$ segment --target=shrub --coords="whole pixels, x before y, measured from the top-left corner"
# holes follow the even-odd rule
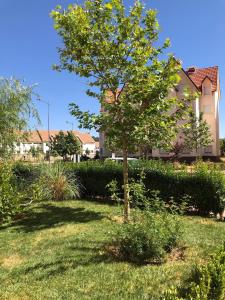
[[[173,164],[155,160],[145,161],[139,160],[130,162],[129,170],[131,181],[138,183],[142,169],[146,175],[143,181],[148,191],[159,191],[159,196],[163,201],[168,202],[172,197],[174,202],[180,205],[184,197],[189,200],[187,204],[196,210],[199,214],[208,214],[210,211],[216,214],[222,212],[224,208],[225,188],[225,181],[223,173],[213,164],[199,163],[194,167],[194,171],[191,173],[184,169],[180,171],[175,170]],[[105,162],[99,161],[88,161],[75,164],[65,162],[64,167],[66,175],[70,177],[75,177],[79,179],[80,184],[84,187],[82,191],[82,196],[92,198],[100,197],[109,199],[110,193],[106,186],[113,180],[117,181],[118,185],[118,192],[122,194],[122,164],[110,161]],[[22,178],[22,182],[30,178],[33,180],[38,174],[40,168],[32,166],[26,166],[25,171],[17,166],[16,171],[17,176]]]
[[[85,197],[90,197],[94,198],[99,197],[108,197],[109,193],[106,187],[114,178],[118,182],[121,190],[122,182],[122,165],[114,162],[109,161],[105,163],[101,161],[85,161],[87,162],[82,162],[78,164],[67,164],[66,169],[67,167],[67,174],[74,175],[79,179],[80,183],[84,188],[82,194]]]
[[[167,202],[172,198],[179,205],[181,204],[184,197],[189,200],[188,205],[196,209],[201,214],[208,214],[209,212],[220,213],[224,210],[225,188],[225,177],[219,170],[204,163],[199,164],[196,168],[196,172],[189,173],[185,170],[177,171],[174,169],[172,164],[155,161],[143,162],[145,161],[138,161],[131,164],[129,169],[131,181],[133,179],[136,183],[139,179],[139,174],[144,170],[145,176],[144,183],[148,191],[159,191],[160,198]],[[122,165],[113,162],[109,163],[96,163],[91,162],[87,163],[84,163],[73,166],[70,170],[76,174],[85,188],[85,196],[95,196],[109,197],[109,192],[106,187],[107,184],[113,180],[117,180],[120,193],[122,192]]]
[[[189,299],[216,300],[225,300],[225,247],[223,247],[213,256],[208,264],[196,266],[193,270],[189,279],[185,282],[185,286],[189,285],[184,294],[185,299]]]
[[[60,163],[49,165],[42,165],[40,178],[36,184],[40,188],[42,192],[41,198],[45,200],[66,200],[75,198],[79,196],[79,186],[77,180],[74,175],[73,177],[66,174],[64,164]]]
[[[170,300],[180,300],[184,299],[189,300],[225,300],[225,244],[216,254],[212,256],[210,261],[205,265],[196,265],[193,269],[190,275],[182,285],[181,288],[177,289],[173,287],[167,291],[161,299]]]
[[[12,170],[14,175],[15,183],[15,184],[19,190],[23,190],[27,188],[32,184],[37,181],[40,175],[40,166],[30,164],[26,164],[21,162],[17,162],[13,164]]]
[[[182,235],[181,224],[177,216],[164,212],[165,213],[139,212],[134,221],[130,223],[121,225],[116,237],[115,242],[118,247],[120,255],[127,260],[137,263],[161,263],[165,261],[166,253],[170,252],[173,248],[177,246],[180,241]]]
[[[6,162],[0,162],[0,222],[7,222],[11,220],[20,212],[21,208],[20,204],[21,204],[23,197],[23,195],[16,190],[15,186],[13,186],[13,176],[12,167],[10,163]]]

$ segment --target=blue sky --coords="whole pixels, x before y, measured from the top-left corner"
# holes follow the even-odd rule
[[[66,121],[74,122],[74,129],[78,126],[77,121],[68,113],[68,104],[74,101],[83,109],[97,112],[99,108],[97,102],[86,96],[85,91],[87,87],[85,80],[74,75],[65,72],[59,73],[51,70],[51,66],[58,61],[57,47],[61,44],[59,39],[53,28],[52,20],[49,16],[50,11],[58,4],[66,8],[68,4],[74,1],[66,0],[0,0],[0,76],[8,77],[13,76],[25,80],[27,84],[37,83],[36,92],[40,94],[42,99],[51,103],[50,122],[51,129],[71,129],[71,125],[67,125]],[[161,27],[160,40],[169,37],[173,46],[168,50],[182,60],[185,68],[189,66],[195,66],[204,67],[218,65],[220,69],[220,76],[222,95],[220,109],[220,136],[225,138],[225,121],[223,117],[225,110],[225,99],[223,95],[225,79],[225,0],[169,0],[145,0],[146,7],[156,8],[159,12],[158,17]],[[37,103],[42,122],[41,128],[47,128],[47,107],[42,103]],[[124,0],[127,5],[131,5],[134,1]],[[81,0],[76,2],[81,3]]]

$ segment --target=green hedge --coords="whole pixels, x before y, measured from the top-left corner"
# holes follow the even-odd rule
[[[129,168],[130,178],[137,179],[143,169],[145,173],[145,185],[148,190],[158,190],[162,199],[167,202],[172,198],[179,203],[184,197],[189,196],[189,204],[198,210],[202,214],[206,214],[210,212],[218,213],[224,209],[225,189],[225,177],[220,171],[203,163],[196,167],[196,172],[190,173],[184,170],[180,171],[175,170],[172,164],[159,161],[131,161]],[[98,197],[109,197],[109,193],[105,186],[113,180],[117,180],[122,190],[122,164],[109,161],[108,162],[94,161],[88,161],[77,164],[66,163],[67,172],[77,177],[82,187],[82,196],[95,198]],[[21,164],[17,164],[14,168],[17,177],[21,177],[25,180],[29,179],[29,173],[32,180],[39,174],[38,168],[30,165],[24,168]]]
[[[145,173],[145,185],[147,189],[160,191],[160,196],[165,201],[169,201],[172,197],[177,203],[181,202],[184,197],[189,196],[189,205],[194,207],[202,214],[207,214],[210,212],[219,213],[224,209],[225,189],[225,177],[220,171],[208,166],[205,164],[200,164],[192,174],[184,170],[180,171],[175,170],[172,164],[155,161],[151,161],[149,162],[132,163],[129,169],[130,177],[137,179],[143,169]],[[109,196],[106,186],[110,181],[116,179],[122,188],[122,164],[111,162],[104,163],[100,162],[84,162],[79,164],[69,166],[68,171],[70,172],[74,172],[79,179],[81,183],[85,188],[83,194],[87,197],[98,197],[96,196],[107,197]]]

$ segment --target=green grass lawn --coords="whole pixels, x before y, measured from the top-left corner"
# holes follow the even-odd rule
[[[225,239],[225,224],[208,219],[197,217],[182,217],[185,227],[184,239],[186,247],[184,260],[171,260],[162,266],[151,265],[139,266],[117,261],[105,253],[103,245],[111,239],[118,225],[112,218],[120,212],[119,207],[85,201],[67,201],[63,202],[53,202],[43,203],[31,209],[25,218],[16,222],[12,225],[0,228],[0,299],[124,299],[158,299],[161,294],[168,286],[177,284],[189,271],[193,263],[207,260],[209,256]]]

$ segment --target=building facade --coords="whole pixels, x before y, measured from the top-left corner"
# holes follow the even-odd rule
[[[219,111],[220,89],[219,71],[217,66],[213,67],[201,68],[191,67],[186,70],[182,69],[180,73],[180,82],[174,90],[170,92],[169,96],[174,96],[182,99],[184,89],[187,88],[194,92],[198,92],[200,96],[194,101],[192,103],[193,110],[197,117],[202,111],[204,120],[206,121],[210,129],[211,137],[213,141],[208,147],[204,147],[200,150],[202,156],[213,157],[220,157],[219,132]],[[169,158],[174,154],[168,152],[163,149],[151,149],[151,153],[149,153],[149,156],[155,158]],[[100,153],[102,157],[112,156],[107,150],[104,145],[105,137],[105,133],[100,133]],[[180,155],[180,157],[194,157],[198,155],[195,151],[183,150]],[[139,156],[136,154],[132,156]]]
[[[15,146],[15,153],[19,156],[23,156],[27,154],[31,149],[33,147],[37,149],[40,149],[45,155],[49,150],[49,136],[50,134],[50,139],[56,136],[60,131],[58,130],[51,130],[48,134],[48,131],[44,130],[36,130],[28,132],[26,141],[17,143]],[[77,137],[81,144],[82,149],[82,153],[83,155],[87,153],[88,151],[90,157],[94,157],[96,152],[96,148],[94,139],[92,137],[89,133],[86,133],[78,131],[72,130],[73,134]],[[67,130],[62,132],[67,133]]]

